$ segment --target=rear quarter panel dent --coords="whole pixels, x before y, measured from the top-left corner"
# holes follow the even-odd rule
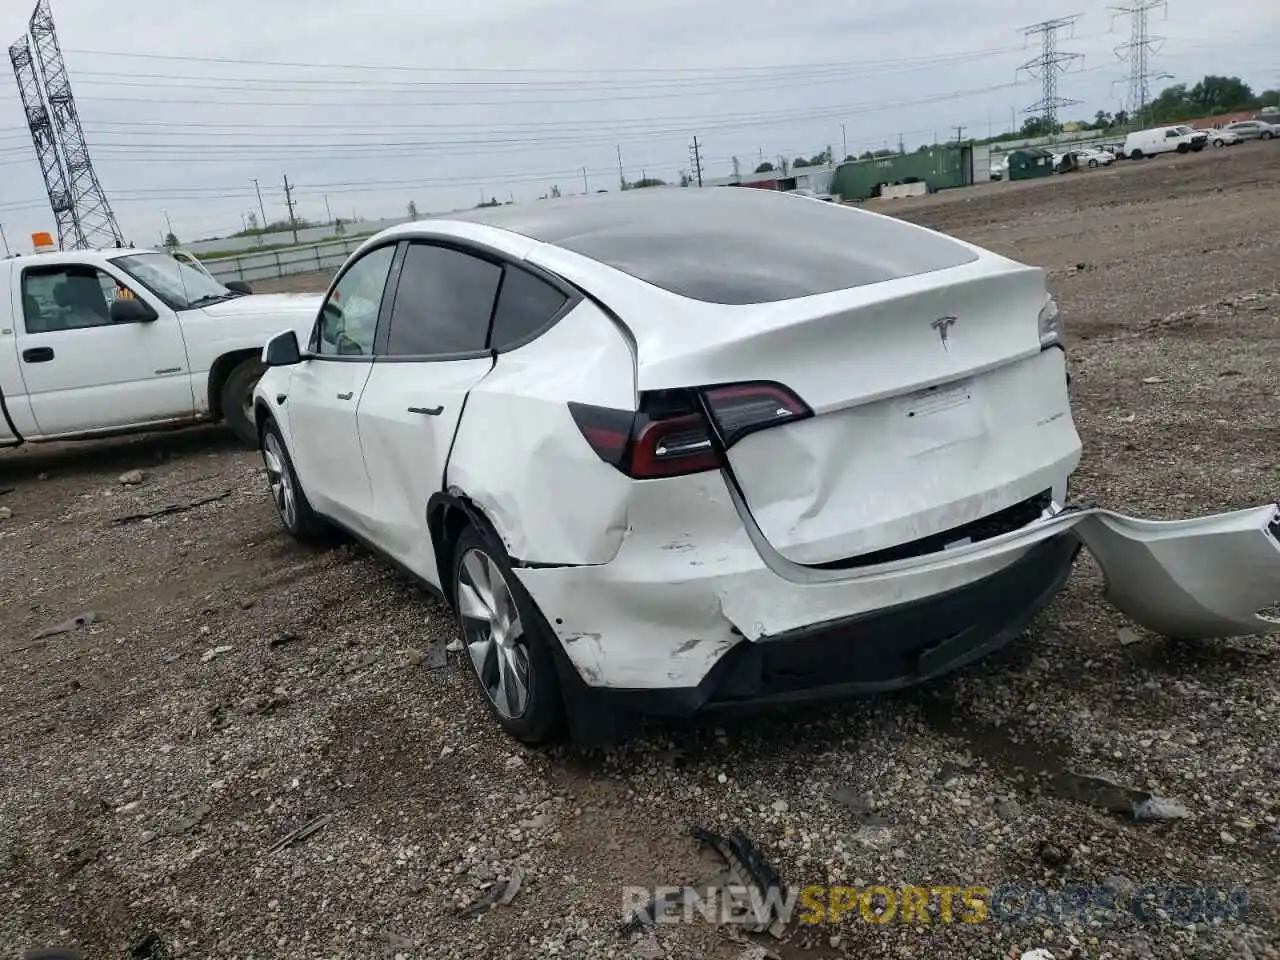
[[[487,514],[512,557],[529,562],[574,565],[604,564],[615,556],[626,532],[628,500],[635,482],[601,460],[587,444],[568,409],[568,400],[626,409],[633,408],[635,375],[631,350],[621,332],[597,305],[584,300],[537,340],[499,357],[493,369],[470,393],[447,469],[446,487],[460,489]]]

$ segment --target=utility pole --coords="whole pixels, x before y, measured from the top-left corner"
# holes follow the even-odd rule
[[[297,223],[294,211],[294,202],[292,196],[292,188],[288,181],[287,174],[283,176],[283,184],[285,193],[286,203],[289,213],[289,219],[292,230],[294,245],[298,243]]]
[[[1051,19],[1023,28],[1022,32],[1028,40],[1038,34],[1041,38],[1041,55],[1019,66],[1018,71],[1025,71],[1042,82],[1042,95],[1040,100],[1026,108],[1023,112],[1040,116],[1046,134],[1051,135],[1057,132],[1059,107],[1075,104],[1079,101],[1058,97],[1057,92],[1057,77],[1060,72],[1065,72],[1071,62],[1083,60],[1083,54],[1059,51],[1058,46],[1058,32],[1067,29],[1074,31],[1074,23],[1082,14],[1074,14],[1069,16]]]
[[[904,143],[903,136],[900,132],[898,135],[898,151],[899,155],[905,155],[905,148]]]
[[[326,208],[327,220],[330,224],[334,223],[327,195],[324,195],[324,200]]]
[[[698,188],[703,186],[702,169],[702,163],[700,153],[700,147],[697,136],[694,136],[691,148],[691,160]]]
[[[176,234],[174,233],[167,209],[166,208],[163,212],[165,219],[168,232],[166,240],[170,237],[176,238]]]
[[[956,132],[956,143],[959,144],[963,141],[963,136],[965,128],[963,125],[958,125],[954,128]]]
[[[3,242],[6,257],[10,256],[11,252],[8,246],[2,223],[0,223],[0,242]]]
[[[589,194],[590,192],[588,177],[586,167],[582,166],[582,171],[584,190],[584,194]]]
[[[1113,27],[1115,17],[1130,16],[1130,41],[1115,48],[1117,56],[1130,64],[1128,99],[1131,123],[1142,123],[1139,119],[1150,100],[1149,80],[1170,78],[1168,74],[1153,74],[1148,71],[1148,54],[1157,52],[1164,38],[1150,35],[1148,31],[1148,15],[1154,8],[1163,8],[1167,17],[1167,5],[1165,0],[1147,0],[1126,6],[1114,6]]]
[[[620,143],[617,147],[617,154],[619,177],[620,189],[625,190],[627,186],[625,178]]]
[[[842,122],[841,124],[842,138],[842,158],[848,156],[847,137],[846,124]]]
[[[259,204],[259,210],[261,218],[260,225],[261,230],[265,231],[268,225],[258,179],[256,178],[251,178],[256,190]]]

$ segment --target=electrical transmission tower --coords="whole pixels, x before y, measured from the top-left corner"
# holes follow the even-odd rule
[[[1040,35],[1042,48],[1040,56],[1029,61],[1018,68],[1019,72],[1025,71],[1033,77],[1040,79],[1042,84],[1042,95],[1040,100],[1024,109],[1024,113],[1039,115],[1046,133],[1055,133],[1058,125],[1057,116],[1059,107],[1073,105],[1079,101],[1059,97],[1057,93],[1057,82],[1058,74],[1067,70],[1071,62],[1083,60],[1083,54],[1061,51],[1058,47],[1058,35],[1060,31],[1068,29],[1074,30],[1074,23],[1082,14],[1073,15],[1048,20],[1023,28],[1022,32],[1029,42],[1033,36]]]
[[[694,178],[698,187],[702,187],[703,183],[703,168],[701,154],[701,147],[697,137],[695,136],[690,147],[690,155],[691,165],[694,172]]]
[[[63,249],[88,249],[110,246],[123,246],[123,237],[90,160],[84,134],[73,99],[68,75],[58,41],[48,0],[39,0],[28,25],[29,33],[8,49],[58,230],[59,246]]]
[[[1127,104],[1133,121],[1140,123],[1139,119],[1150,100],[1150,80],[1169,78],[1166,73],[1153,73],[1148,70],[1148,55],[1157,52],[1164,38],[1150,35],[1148,28],[1148,15],[1154,9],[1163,8],[1167,16],[1167,0],[1146,0],[1126,6],[1113,6],[1115,17],[1130,16],[1130,41],[1116,47],[1116,54],[1121,60],[1129,63],[1128,92]]]

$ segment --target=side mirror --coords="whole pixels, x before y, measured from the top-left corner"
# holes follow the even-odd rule
[[[294,365],[301,362],[301,353],[295,331],[287,330],[271,338],[264,347],[262,358],[262,362],[269,367]]]
[[[151,307],[141,300],[133,298],[118,298],[111,303],[109,314],[112,323],[146,323],[155,321],[158,317],[157,313]]]
[[[239,280],[231,280],[222,284],[228,289],[233,292],[244,295],[250,295],[254,292],[251,287],[247,282]]]

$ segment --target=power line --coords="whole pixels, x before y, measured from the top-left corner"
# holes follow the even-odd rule
[[[883,66],[898,63],[906,63],[960,54],[937,54],[929,56],[857,61],[834,61],[804,64],[751,65],[735,67],[685,67],[673,68],[655,67],[633,68],[613,67],[594,69],[548,68],[432,67],[386,64],[353,64],[286,61],[261,59],[158,54],[138,51],[112,51],[69,49],[71,53],[88,56],[126,58],[132,61],[143,59],[173,62],[224,64],[279,68],[294,68],[329,72],[334,70],[452,74],[543,74],[581,76],[597,76],[601,74],[613,77],[631,73],[647,75],[706,75],[727,70],[736,70],[756,74],[774,71],[850,66]],[[986,53],[1009,52],[1004,48],[990,48]]]
[[[1070,28],[1074,33],[1074,24],[1082,14],[1074,14],[1069,16],[1051,19],[1023,28],[1022,32],[1029,40],[1038,34],[1041,39],[1041,54],[1018,68],[1041,80],[1042,95],[1040,100],[1024,109],[1024,113],[1039,114],[1046,133],[1053,133],[1058,129],[1057,112],[1059,107],[1073,105],[1079,101],[1059,97],[1057,93],[1057,78],[1059,73],[1065,71],[1071,62],[1083,60],[1083,54],[1059,51],[1058,46],[1058,31]]]
[[[1157,8],[1163,8],[1167,17],[1167,0],[1147,0],[1126,6],[1112,6],[1116,17],[1130,17],[1130,41],[1115,48],[1117,56],[1131,65],[1128,80],[1128,106],[1135,123],[1141,123],[1140,119],[1150,100],[1150,80],[1170,78],[1168,74],[1153,74],[1148,69],[1148,54],[1157,52],[1164,38],[1150,35],[1148,28],[1148,13]]]

